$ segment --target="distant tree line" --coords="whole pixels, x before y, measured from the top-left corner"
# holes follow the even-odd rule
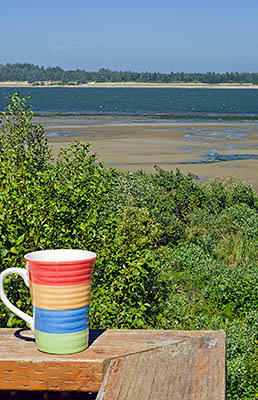
[[[216,72],[198,73],[173,72],[169,73],[121,71],[112,71],[108,69],[102,68],[97,71],[75,70],[64,70],[58,66],[45,68],[46,67],[26,63],[22,64],[20,63],[12,64],[8,63],[4,65],[0,64],[0,81],[27,81],[34,84],[49,81],[60,82],[60,84],[77,84],[91,82],[120,82],[171,83],[175,82],[192,83],[206,83],[210,84],[227,83],[249,83],[258,84],[258,73],[239,72],[214,73]]]

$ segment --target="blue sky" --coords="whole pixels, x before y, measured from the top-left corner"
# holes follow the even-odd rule
[[[212,71],[216,72],[237,71],[258,72],[258,0],[159,0],[131,0],[127,2],[114,0],[72,0],[43,0],[13,0],[8,2],[2,1],[1,6],[0,35],[0,64],[21,62],[25,62],[46,66],[59,66],[65,69],[83,69],[95,71],[102,67],[114,70],[123,70],[161,72],[179,71],[190,72],[203,72]]]

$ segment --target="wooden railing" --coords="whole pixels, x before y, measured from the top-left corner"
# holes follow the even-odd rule
[[[71,355],[52,355],[38,352],[32,333],[28,330],[6,329],[0,329],[0,399],[2,390],[29,391],[65,391],[98,392],[97,399],[106,400],[161,400],[165,399],[186,400],[225,400],[225,336],[224,331],[182,331],[160,330],[90,330],[90,347],[83,352]]]

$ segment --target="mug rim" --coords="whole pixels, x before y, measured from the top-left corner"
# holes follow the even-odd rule
[[[70,263],[74,263],[86,261],[88,262],[96,259],[96,253],[87,250],[81,249],[71,249],[67,248],[69,249],[48,249],[31,252],[24,255],[24,257],[25,261],[29,262],[40,263]],[[52,258],[54,253],[59,253],[59,256],[62,252],[63,253],[63,257],[60,256],[55,259]],[[70,259],[65,259],[64,257],[64,253],[68,254],[69,252],[70,254]],[[48,260],[47,258],[48,258],[46,253],[51,254],[51,255]],[[71,256],[72,253],[77,253],[77,256]],[[36,257],[44,254],[47,257]]]

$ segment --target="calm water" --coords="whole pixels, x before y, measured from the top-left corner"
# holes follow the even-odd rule
[[[0,110],[3,111],[9,102],[9,97],[17,90],[21,97],[30,96],[29,104],[35,112],[43,113],[88,114],[128,115],[132,115],[139,118],[150,117],[158,119],[182,119],[186,118],[195,119],[200,119],[204,118],[211,119],[258,119],[258,90],[254,89],[204,89],[160,88],[0,88]]]

